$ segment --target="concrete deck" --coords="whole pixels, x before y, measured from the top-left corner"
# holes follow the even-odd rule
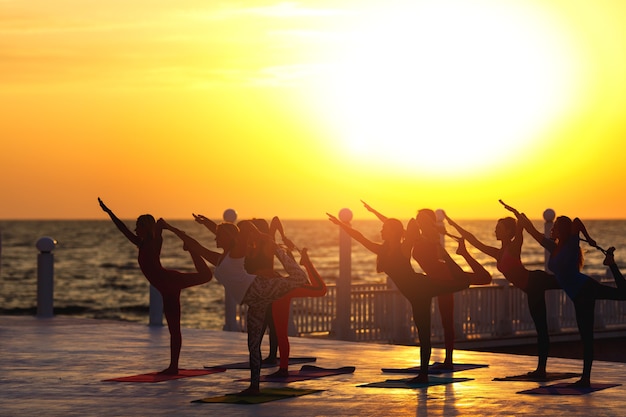
[[[153,328],[142,324],[62,317],[43,319],[32,317],[0,316],[0,416],[44,415],[49,416],[201,416],[212,415],[235,416],[469,416],[544,415],[616,416],[625,414],[626,385],[577,396],[527,395],[516,392],[540,386],[535,382],[494,382],[492,378],[524,373],[535,368],[536,358],[527,356],[461,351],[456,352],[455,362],[488,364],[489,367],[459,372],[454,376],[474,379],[470,381],[418,389],[396,389],[362,388],[356,385],[407,376],[381,373],[381,367],[402,367],[415,365],[418,360],[418,348],[292,337],[292,356],[316,356],[318,366],[327,367],[356,366],[356,373],[285,384],[290,387],[325,389],[319,393],[256,405],[218,404],[200,404],[190,402],[201,398],[241,391],[248,383],[235,381],[249,376],[248,370],[231,370],[221,373],[157,383],[133,383],[103,382],[104,379],[150,372],[165,368],[169,358],[169,336],[166,328]],[[181,368],[191,369],[247,360],[246,334],[184,328]],[[594,362],[592,382],[626,383],[626,363]],[[581,361],[555,358],[549,360],[549,371],[581,372]],[[433,361],[442,359],[443,351],[434,349]],[[273,387],[284,384],[261,383]]]

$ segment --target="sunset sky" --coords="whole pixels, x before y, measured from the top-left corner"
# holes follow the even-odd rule
[[[359,203],[361,198],[390,216],[407,218],[423,207],[442,208],[458,219],[497,218],[507,214],[497,202],[500,198],[537,219],[548,206],[558,213],[587,219],[626,218],[626,2],[619,0],[423,0],[213,1],[197,0],[0,0],[0,219],[105,219],[96,200],[100,196],[120,217],[129,219],[146,212],[170,219],[190,219],[192,212],[218,218],[227,207],[236,209],[241,218],[279,216],[286,219],[321,219],[348,206],[357,218],[372,218]]]

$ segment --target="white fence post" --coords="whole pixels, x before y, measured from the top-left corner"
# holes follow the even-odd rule
[[[162,297],[160,293],[154,286],[150,285],[149,288],[149,326],[163,326],[163,302]]]
[[[558,291],[548,291],[545,293],[547,313],[548,328],[550,332],[560,332],[559,310],[560,300],[560,295]],[[544,236],[549,238],[553,227],[556,214],[554,210],[549,208],[543,212],[544,226]],[[551,273],[548,267],[548,265],[550,254],[546,249],[544,252],[544,268],[546,272]]]
[[[339,275],[336,286],[336,316],[334,322],[334,332],[338,340],[354,340],[355,336],[351,328],[351,237],[340,227],[339,244]],[[338,214],[339,219],[344,222],[349,224],[353,217],[351,210],[347,208],[342,208]]]
[[[37,278],[37,316],[43,318],[49,318],[54,316],[53,309],[54,264],[54,257],[52,253],[57,243],[56,240],[49,237],[41,237],[36,243],[36,247],[40,252],[37,259],[38,273]]]
[[[237,303],[229,293],[229,292],[225,287],[225,294],[224,298],[225,308],[225,322],[223,328],[224,331],[242,331],[237,321]],[[237,212],[233,209],[228,208],[223,213],[223,219],[225,222],[234,223],[236,222],[238,217]]]

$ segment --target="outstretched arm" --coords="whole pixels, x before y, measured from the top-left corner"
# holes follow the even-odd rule
[[[385,222],[388,218],[373,208],[368,204],[362,200],[361,201],[366,209],[375,215],[380,221]]]
[[[470,255],[466,248],[464,239],[458,239],[458,248],[456,253],[462,256],[471,268],[473,273],[470,277],[470,283],[474,285],[486,285],[490,283],[492,279],[491,274],[487,271],[485,267],[474,258]]]
[[[301,253],[301,257],[300,264],[306,268],[309,278],[311,285],[310,289],[313,290],[323,292],[325,295],[326,291],[326,285],[325,283],[312,263],[309,257],[307,248],[303,248],[300,253]]]
[[[276,232],[279,232],[281,239],[290,251],[299,250],[293,242],[285,236],[284,229],[282,223],[278,217],[276,216],[272,218],[270,224],[270,228],[269,237],[274,240]]]
[[[203,215],[199,214],[197,215],[193,213],[192,212],[192,216],[193,216],[195,221],[203,225],[210,231],[214,234],[216,233],[217,225],[218,224]]]
[[[461,235],[463,239],[467,240],[471,244],[482,252],[492,257],[497,259],[499,255],[499,249],[495,247],[489,246],[485,244],[480,241],[471,233],[459,225],[450,218],[445,213],[445,218],[449,224],[455,228]]]
[[[339,226],[348,233],[348,235],[360,243],[366,248],[372,252],[378,255],[382,246],[381,244],[374,242],[366,238],[363,234],[358,231],[354,229],[348,224],[343,222],[336,217],[328,213],[326,213],[328,216],[330,221]]]
[[[199,242],[188,235],[183,231],[173,226],[163,219],[161,218],[157,221],[157,225],[160,225],[162,229],[170,230],[184,242],[185,248],[191,252],[196,252],[203,258],[215,266],[218,264],[221,254],[211,250],[203,246]]]
[[[577,235],[581,232],[583,234],[588,244],[593,247],[598,247],[596,241],[590,237],[589,233],[588,233],[586,228],[582,221],[577,217],[573,220],[573,222],[572,233]]]
[[[141,242],[140,238],[132,232],[130,230],[125,223],[120,220],[105,204],[98,196],[98,201],[102,210],[108,214],[113,222],[122,233],[125,236],[134,244],[137,246],[139,246]]]
[[[518,223],[542,246],[549,252],[551,252],[556,248],[556,243],[552,240],[544,236],[544,234],[537,229],[524,213],[519,213],[518,218]]]

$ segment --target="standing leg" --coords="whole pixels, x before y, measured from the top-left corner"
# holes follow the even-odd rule
[[[547,310],[545,300],[545,291],[532,288],[529,288],[527,295],[528,307],[537,332],[538,365],[535,371],[529,373],[529,375],[545,379],[547,362],[549,351],[549,336],[547,320]]]
[[[250,387],[243,391],[238,395],[255,395],[259,393],[261,362],[261,347],[262,333],[265,316],[269,303],[253,303],[248,305],[247,320],[248,345],[250,366],[251,378]]]
[[[545,379],[550,344],[547,317],[547,310],[545,298],[545,291],[552,289],[560,289],[558,282],[554,276],[549,274],[542,270],[529,271],[528,287],[526,292],[529,310],[535,326],[537,333],[538,363],[536,370],[528,374]]]
[[[420,349],[420,370],[418,375],[409,382],[420,383],[428,382],[428,372],[431,353],[432,349],[431,340],[431,298],[427,297],[413,297],[409,300],[412,306],[414,323],[417,329],[418,333]]]
[[[286,295],[272,303],[273,316],[277,339],[278,347],[280,351],[280,365],[279,370],[272,374],[272,376],[287,377],[288,375],[288,367],[290,352],[290,346],[288,336],[289,315],[291,302],[291,295],[293,290]]]
[[[583,370],[581,379],[574,384],[575,386],[586,387],[590,387],[590,377],[594,354],[594,337],[593,330],[594,322],[595,298],[592,285],[585,285],[581,290],[580,294],[573,300],[575,308],[577,323],[583,346]]]
[[[437,367],[440,369],[446,369],[453,370],[453,355],[455,335],[454,322],[454,293],[448,293],[446,294],[442,294],[438,296],[439,311],[444,331],[444,344],[446,353],[444,363]]]
[[[269,352],[268,356],[262,361],[263,364],[267,364],[274,365],[277,361],[278,339],[276,333],[276,328],[274,319],[273,306],[273,302],[268,308],[265,319],[264,327],[262,331],[263,336],[269,327],[269,341],[270,345]]]
[[[178,374],[179,359],[182,345],[182,338],[180,321],[181,317],[180,295],[180,291],[176,292],[162,293],[164,312],[166,319],[170,336],[170,363],[169,367],[159,373],[174,375]]]

